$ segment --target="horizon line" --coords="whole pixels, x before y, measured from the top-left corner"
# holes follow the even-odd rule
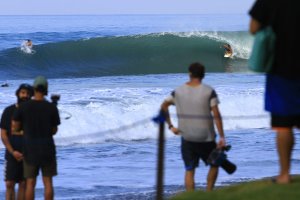
[[[0,16],[99,16],[124,15],[240,15],[244,14],[247,15],[247,13],[136,13],[132,14],[120,13],[109,13],[105,14],[0,14]]]

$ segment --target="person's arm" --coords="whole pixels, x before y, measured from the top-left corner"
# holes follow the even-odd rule
[[[5,129],[1,129],[1,139],[4,145],[7,150],[16,160],[21,161],[23,158],[23,154],[18,151],[14,150],[11,144],[10,143],[8,136],[7,130]]]
[[[11,124],[11,133],[14,135],[19,135],[19,133],[22,133],[23,135],[23,131],[21,131],[22,128],[21,123],[22,119],[21,115],[22,115],[21,107],[18,107],[13,114],[13,116]]]
[[[166,100],[162,103],[161,108],[165,115],[166,121],[167,125],[168,123],[168,127],[174,134],[178,135],[180,131],[176,128],[173,126],[169,113],[169,109],[168,109],[170,105],[172,105],[174,104],[170,101]]]
[[[255,19],[253,18],[251,18],[250,22],[249,31],[251,34],[255,34],[256,32],[260,30],[261,26],[261,23]]]
[[[53,110],[52,115],[51,126],[52,124],[52,135],[55,135],[57,133],[58,129],[58,125],[60,125],[60,119],[59,112],[55,104],[54,106],[52,103],[53,108],[52,106]]]
[[[13,120],[12,123],[12,125],[11,130],[12,134],[19,135],[18,133],[21,133],[21,122]]]
[[[218,105],[216,105],[212,107],[212,109],[214,120],[215,123],[218,131],[218,133],[220,137],[218,144],[219,149],[220,148],[225,146],[226,145],[225,136],[224,132],[223,127],[222,117],[219,110]]]
[[[1,139],[5,147],[8,151],[9,153],[13,154],[13,152],[14,150],[9,141],[8,134],[6,129],[1,129]]]
[[[173,125],[171,121],[169,113],[169,109],[168,109],[171,104],[172,106],[172,103],[168,101],[165,100],[162,104],[161,106],[162,112],[163,110],[165,117],[167,125],[168,123],[168,127],[174,126]]]

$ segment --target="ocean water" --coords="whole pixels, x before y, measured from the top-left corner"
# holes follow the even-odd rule
[[[230,176],[221,170],[216,184],[220,186],[277,175],[278,168],[274,134],[269,128],[269,115],[263,110],[264,82],[264,75],[248,72],[247,63],[253,39],[247,32],[248,20],[246,15],[107,15],[104,16],[0,16],[0,84],[8,83],[9,87],[0,87],[0,114],[6,106],[15,102],[14,92],[20,83],[31,83],[36,75],[42,74],[49,78],[49,93],[62,95],[58,105],[62,123],[55,138],[57,150],[59,176],[54,177],[55,199],[155,199],[155,192],[158,126],[151,119],[158,114],[160,105],[173,89],[187,81],[187,67],[191,62],[200,61],[206,65],[207,73],[204,82],[215,88],[221,101],[220,108],[224,121],[224,127],[228,143],[232,145],[232,149],[228,152],[228,158],[238,166],[237,172]],[[164,182],[165,188],[165,196],[170,196],[184,189],[184,169],[180,151],[180,138],[166,129],[165,170]],[[197,188],[205,187],[207,169],[201,162],[196,177]],[[296,143],[292,163],[292,173],[300,173],[300,146]],[[30,54],[21,51],[20,46],[24,39],[31,39],[34,44],[34,53]],[[225,43],[231,44],[234,53],[232,58],[223,58],[224,51],[220,47]],[[3,180],[4,149],[1,143],[0,148],[0,176]],[[43,187],[39,176],[36,193],[37,199],[43,199]],[[0,199],[3,198],[5,190],[4,182],[0,181]],[[172,119],[176,122],[175,108],[171,107]],[[297,133],[295,139],[300,140]]]

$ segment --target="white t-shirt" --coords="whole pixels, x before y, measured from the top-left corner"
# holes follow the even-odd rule
[[[173,92],[171,96],[166,99],[166,101],[173,103],[176,107],[178,119],[178,127],[181,132],[180,133],[185,140],[193,142],[210,142],[215,140],[216,133],[214,128],[214,124],[211,112],[211,108],[219,104],[219,99],[218,101],[217,95],[214,89],[207,85],[201,83],[199,86],[193,87],[186,84],[179,87]]]

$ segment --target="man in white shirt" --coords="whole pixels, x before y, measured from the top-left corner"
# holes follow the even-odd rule
[[[176,107],[178,119],[178,128],[174,127],[168,114],[166,116],[166,121],[168,124],[170,129],[174,134],[182,136],[181,150],[186,170],[185,175],[185,186],[187,191],[194,190],[195,186],[194,179],[195,169],[199,164],[199,159],[202,159],[207,166],[207,160],[211,152],[216,148],[220,148],[225,147],[226,143],[223,128],[221,115],[218,108],[219,101],[215,90],[211,87],[201,82],[205,73],[205,67],[199,63],[192,63],[189,68],[189,72],[190,80],[185,84],[179,87],[172,92],[172,95],[165,100],[162,105],[162,110],[167,114],[169,105],[175,105]],[[212,190],[218,175],[218,166],[210,166],[207,178],[207,191]],[[216,125],[220,139],[217,145],[215,141],[216,135],[214,128],[214,122]]]

